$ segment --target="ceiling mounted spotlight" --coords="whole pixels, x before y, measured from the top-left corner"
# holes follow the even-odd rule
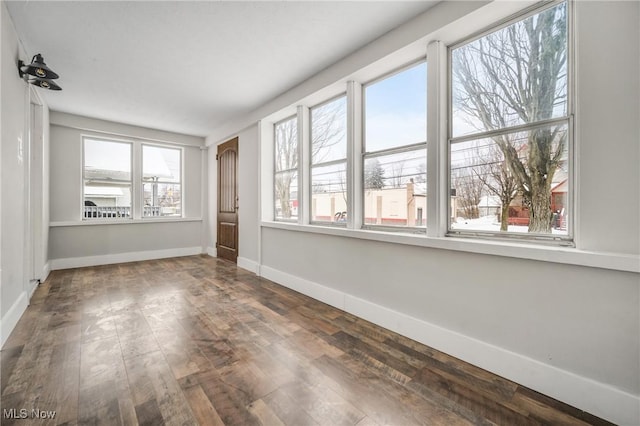
[[[23,61],[20,60],[18,64],[19,76],[29,83],[50,90],[62,90],[60,86],[50,80],[59,78],[58,74],[51,70],[45,63],[41,54],[36,54],[32,59],[31,64],[25,65]]]

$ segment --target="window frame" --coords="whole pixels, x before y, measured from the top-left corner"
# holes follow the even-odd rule
[[[366,224],[366,212],[364,207],[366,194],[365,183],[365,163],[367,159],[418,151],[423,149],[425,153],[425,166],[428,162],[428,114],[425,114],[425,127],[424,142],[420,142],[372,151],[367,151],[366,142],[366,89],[371,86],[402,73],[423,63],[426,68],[426,74],[424,79],[428,79],[428,57],[422,56],[381,75],[362,84],[361,91],[361,121],[362,125],[361,142],[361,154],[359,159],[351,160],[360,162],[362,176],[361,177],[362,186],[358,189],[362,205],[361,219],[362,223],[361,229],[366,230],[389,232],[399,232],[419,234],[426,234],[427,223],[426,218],[423,226],[402,226]],[[428,110],[428,97],[426,88],[428,84],[427,80],[425,82],[425,104]],[[429,175],[425,172],[425,178]],[[427,205],[429,201],[427,194]]]
[[[139,174],[140,186],[140,218],[144,220],[157,219],[176,220],[184,218],[184,199],[184,147],[182,146],[141,141],[139,144],[140,148],[140,170]],[[179,182],[163,182],[165,181],[147,182],[144,181],[144,147],[147,146],[158,148],[178,150],[180,157],[180,165]],[[180,216],[173,216],[169,215],[165,216],[161,215],[157,216],[145,216],[144,209],[144,183],[161,184],[165,184],[180,185]]]
[[[576,208],[575,178],[576,160],[575,133],[575,34],[573,1],[567,0],[555,0],[541,4],[536,4],[517,12],[447,46],[446,69],[447,92],[446,97],[447,118],[446,141],[446,187],[438,189],[444,192],[447,200],[446,237],[517,241],[575,247],[575,224],[577,215]],[[495,130],[470,133],[453,137],[453,79],[452,52],[456,49],[474,42],[486,36],[497,32],[513,24],[565,3],[567,20],[567,56],[566,61],[567,65],[566,112],[564,116],[528,123],[514,125]],[[535,129],[563,123],[567,126],[567,174],[568,186],[567,201],[568,207],[567,222],[567,234],[550,234],[519,232],[489,231],[468,229],[452,229],[452,213],[450,189],[452,188],[451,169],[451,149],[453,144],[483,139],[488,137],[509,134]]]
[[[351,170],[351,165],[349,159],[349,145],[348,134],[349,122],[348,105],[349,101],[347,92],[344,91],[326,100],[309,107],[307,112],[308,116],[308,144],[301,149],[307,149],[309,153],[308,157],[308,185],[305,185],[308,194],[309,202],[308,210],[309,218],[309,224],[313,225],[347,227],[347,220],[339,222],[334,220],[325,221],[317,220],[313,220],[313,168],[339,165],[344,163],[345,167],[345,186],[347,215],[348,215],[349,199],[354,195],[349,192],[348,177]],[[343,159],[332,160],[314,164],[312,156],[313,130],[312,111],[342,98],[344,98],[345,106],[345,136],[344,134],[346,152]]]
[[[92,221],[105,220],[109,222],[115,222],[121,220],[127,221],[134,219],[134,207],[135,191],[134,186],[135,174],[134,159],[135,141],[128,139],[111,138],[102,136],[95,136],[87,134],[82,134],[81,137],[81,197],[81,205],[80,209],[82,222],[86,221],[88,222]],[[130,196],[129,217],[124,217],[119,216],[109,217],[86,217],[84,204],[86,196],[85,188],[87,179],[85,174],[86,170],[86,144],[87,140],[106,143],[116,143],[129,145],[129,156],[130,180],[113,180],[113,182],[120,183],[128,183],[130,190]]]
[[[469,31],[456,41],[433,39],[425,41],[423,52],[415,51],[407,60],[407,55],[398,55],[395,67],[390,63],[377,73],[364,71],[366,67],[313,93],[263,118],[260,127],[271,136],[262,136],[267,140],[273,139],[265,153],[275,150],[275,127],[288,120],[295,120],[297,127],[298,167],[287,171],[298,173],[298,217],[293,219],[284,219],[276,217],[275,186],[276,172],[274,151],[270,159],[260,160],[272,163],[262,169],[273,171],[261,177],[266,181],[271,180],[270,196],[271,208],[262,210],[263,223],[288,222],[288,226],[304,228],[310,225],[317,226],[319,232],[331,232],[331,222],[310,220],[312,206],[311,169],[323,163],[311,164],[311,139],[310,110],[346,95],[347,107],[347,188],[349,217],[344,228],[347,233],[361,231],[379,235],[381,239],[394,238],[393,234],[405,234],[406,238],[411,238],[411,234],[418,234],[415,238],[448,239],[452,245],[461,241],[500,244],[531,244],[539,246],[575,246],[575,231],[578,217],[575,186],[576,182],[577,153],[574,125],[575,103],[575,42],[574,9],[571,0],[555,0],[528,6],[490,23],[478,31]],[[567,211],[567,234],[536,234],[525,232],[493,232],[470,230],[451,230],[451,184],[452,96],[451,50],[563,3],[567,9],[566,114],[548,121],[542,121],[500,129],[495,133],[508,133],[560,122],[566,124],[567,140],[566,172],[568,190],[565,207]],[[372,158],[415,151],[425,149],[427,191],[424,224],[420,226],[404,226],[365,224],[365,161]],[[423,142],[366,152],[366,91],[368,87],[401,73],[422,63],[426,64],[426,130]],[[455,138],[477,139],[487,134],[477,132]],[[455,30],[460,35],[465,30]]]
[[[272,127],[273,143],[273,151],[272,160],[273,168],[272,183],[271,187],[274,195],[273,198],[272,209],[274,221],[289,223],[299,223],[301,218],[300,210],[301,192],[300,179],[302,171],[301,158],[301,141],[299,129],[300,125],[300,120],[299,113],[297,112],[273,123]],[[277,213],[276,200],[276,184],[278,174],[287,173],[291,173],[293,172],[297,173],[297,181],[298,193],[297,197],[298,203],[298,213],[296,218],[279,218]],[[277,135],[276,130],[278,125],[293,120],[296,127],[296,131],[297,145],[296,149],[297,161],[297,165],[295,168],[283,170],[277,170]]]

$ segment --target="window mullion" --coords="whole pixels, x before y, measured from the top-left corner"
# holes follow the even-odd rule
[[[310,220],[310,208],[311,191],[310,168],[310,145],[311,141],[310,134],[310,115],[308,107],[301,105],[297,107],[298,143],[298,201],[299,205],[298,210],[298,223],[303,224],[309,224]]]
[[[427,47],[428,66],[427,71],[427,213],[427,236],[432,237],[441,237],[446,234],[449,214],[449,181],[448,177],[447,120],[448,87],[447,82],[447,48],[441,41],[432,41]]]
[[[259,120],[258,125],[259,130],[258,137],[258,143],[257,147],[260,161],[258,166],[259,174],[259,182],[258,203],[260,211],[260,219],[263,221],[273,221],[275,217],[275,148],[274,127],[272,123],[268,123],[264,120]],[[214,154],[208,154],[207,158],[209,173],[215,174],[217,169],[217,164]],[[210,191],[214,191],[215,186],[212,186]],[[259,251],[257,256],[261,256],[261,251]],[[210,210],[209,215],[214,214]],[[259,232],[258,238],[261,237]]]
[[[449,140],[449,144],[453,144],[495,137],[539,128],[548,127],[554,124],[561,124],[569,120],[569,116],[563,116],[559,117],[553,118],[547,120],[543,120],[530,123],[526,123],[514,126],[500,128],[492,130],[467,134],[460,136],[453,137]]]
[[[132,177],[131,175],[132,181],[132,215],[133,219],[141,219],[142,215],[143,195],[142,165],[142,145],[139,141],[135,141],[132,145]]]
[[[352,80],[347,83],[347,192],[347,228],[354,229],[358,229],[362,228],[364,215],[364,190],[363,167],[363,159],[362,155],[363,149],[362,124],[362,85]]]

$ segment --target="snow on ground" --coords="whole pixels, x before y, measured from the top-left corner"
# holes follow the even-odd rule
[[[495,215],[491,215],[478,218],[479,219],[471,219],[457,218],[451,227],[455,230],[491,231],[498,232],[500,231],[500,223]],[[528,226],[512,225],[508,225],[508,232],[523,233],[528,233]],[[553,234],[563,235],[567,234],[566,230],[554,229],[552,231]]]

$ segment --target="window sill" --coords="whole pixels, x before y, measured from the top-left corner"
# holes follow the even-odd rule
[[[106,225],[120,225],[139,224],[162,223],[191,222],[201,222],[203,218],[147,218],[145,219],[112,219],[106,220],[102,219],[98,219],[75,221],[66,221],[50,222],[49,227],[64,227],[83,226]]]
[[[422,247],[508,257],[598,268],[629,272],[640,273],[640,256],[630,254],[586,251],[567,247],[560,247],[518,242],[504,241],[472,240],[467,238],[447,237],[434,238],[423,235],[394,232],[384,232],[372,230],[358,230],[316,225],[304,225],[288,223],[262,221],[261,227],[309,233],[322,234]]]

